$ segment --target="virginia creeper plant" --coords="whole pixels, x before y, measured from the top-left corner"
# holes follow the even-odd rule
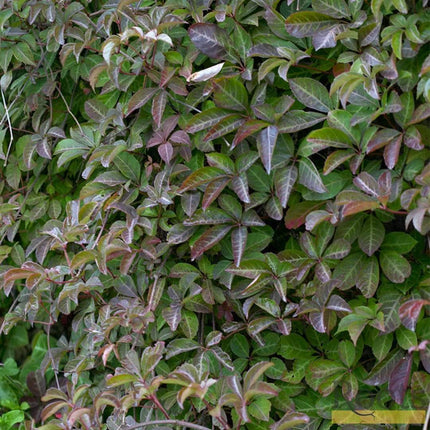
[[[168,429],[177,428],[235,430],[333,429],[331,410],[426,409],[430,401],[430,11],[427,0],[77,0],[0,0],[0,363],[0,429]]]

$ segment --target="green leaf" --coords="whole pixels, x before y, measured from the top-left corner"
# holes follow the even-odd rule
[[[193,339],[197,334],[199,327],[199,322],[196,313],[188,310],[181,310],[182,317],[179,325],[182,331],[188,339]]]
[[[430,376],[427,372],[421,371],[412,373],[411,386],[412,402],[416,408],[424,409],[427,408],[430,403]]]
[[[346,3],[344,0],[312,0],[312,8],[317,12],[323,14],[328,15],[334,18],[344,18],[350,16],[350,12]]]
[[[306,340],[301,336],[296,333],[291,333],[290,335],[282,337],[280,347],[279,354],[287,360],[301,359],[303,357],[307,357],[313,355],[315,352]]]
[[[290,88],[297,99],[307,107],[322,112],[329,112],[331,108],[331,103],[328,91],[320,82],[310,78],[297,78],[293,79],[289,79]],[[294,14],[288,18],[291,18]]]
[[[308,370],[313,378],[317,379],[326,378],[333,375],[341,373],[345,373],[347,370],[342,363],[329,360],[325,359],[318,359],[310,364]]]
[[[366,316],[361,315],[355,314],[350,314],[342,318],[339,324],[338,328],[337,333],[344,331],[348,331],[351,338],[355,346],[357,345],[357,341],[367,324],[368,324],[369,320]]]
[[[401,326],[396,331],[396,338],[398,343],[401,348],[405,350],[409,350],[409,348],[416,347],[418,343],[417,338],[417,336],[415,332],[410,330],[405,327]]]
[[[341,190],[348,184],[349,180],[349,175],[336,172],[333,172],[321,178],[323,185],[326,187],[327,191],[323,193],[307,190],[302,193],[303,198],[307,200],[319,201],[328,200],[338,195]]]
[[[389,280],[394,283],[402,283],[410,276],[411,272],[411,267],[408,261],[398,253],[393,251],[385,251],[385,250],[380,253],[380,263],[382,271]]]
[[[402,46],[403,30],[402,32],[401,30],[396,32],[392,35],[391,44],[393,51],[397,58],[401,60],[402,58]]]
[[[393,338],[393,334],[391,333],[385,334],[379,333],[374,338],[372,345],[372,352],[379,362],[385,358],[390,351],[392,346]]]
[[[364,224],[360,236],[359,234],[358,243],[362,251],[369,256],[372,256],[380,247],[384,239],[385,233],[385,229],[383,225],[377,218],[373,216],[369,216]]]
[[[268,421],[271,408],[271,402],[267,399],[260,397],[253,401],[248,407],[248,412],[250,415],[258,420],[264,421]]]
[[[405,254],[410,252],[415,246],[417,242],[411,235],[403,232],[391,232],[386,235],[382,244],[381,249],[385,251],[392,251],[396,252],[400,254]]]
[[[246,111],[248,106],[248,93],[244,85],[239,80],[232,78],[225,78],[219,80],[214,83],[214,101],[217,107],[241,112]]]
[[[368,298],[373,297],[378,287],[379,283],[379,264],[376,256],[372,256],[369,258],[363,259],[361,267],[358,272],[357,286],[363,294],[364,297]]]
[[[97,253],[94,251],[82,251],[78,253],[72,258],[71,265],[71,270],[75,270],[86,264],[86,263],[94,261],[96,257]]]
[[[324,175],[330,174],[331,172],[345,162],[352,158],[355,154],[355,152],[351,150],[340,150],[332,152],[328,155],[325,161],[323,171]]]
[[[344,364],[349,368],[351,368],[355,361],[356,357],[356,349],[352,342],[348,340],[344,340],[340,342],[339,343],[338,347],[339,357]]]
[[[0,419],[0,428],[6,430],[8,430],[14,428],[15,424],[16,424],[24,422],[25,418],[24,412],[20,410],[13,410],[2,414],[2,415]]]
[[[22,42],[15,44],[12,49],[13,54],[18,61],[28,65],[36,66],[32,49],[30,47],[27,43],[23,42]]]
[[[231,339],[230,344],[230,348],[233,353],[234,354],[238,357],[240,358],[244,358],[248,359],[250,350],[249,348],[249,344],[246,338],[246,337],[239,333],[236,333]]]
[[[351,148],[352,146],[350,138],[342,131],[331,128],[326,127],[311,132],[308,136],[306,140],[300,145],[299,149],[298,154],[304,157],[308,157],[313,154],[327,148]]]
[[[130,374],[118,374],[120,375],[115,375],[107,379],[107,385],[111,387],[115,387],[135,382],[138,380],[138,376]]]
[[[141,167],[139,162],[134,155],[130,154],[126,152],[122,152],[115,157],[113,161],[115,165],[124,176],[129,179],[137,183],[139,182],[141,170]]]

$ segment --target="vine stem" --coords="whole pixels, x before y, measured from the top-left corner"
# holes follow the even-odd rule
[[[195,424],[186,422],[185,421],[177,420],[169,419],[171,420],[156,420],[138,424],[127,428],[129,430],[135,430],[144,427],[152,425],[164,425],[162,424],[169,425],[175,425],[193,429],[198,430],[211,430],[209,428]]]
[[[165,409],[158,399],[155,393],[148,397],[163,414],[166,418],[166,419],[170,420],[170,417]]]

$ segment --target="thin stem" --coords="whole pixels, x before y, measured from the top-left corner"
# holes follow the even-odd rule
[[[242,422],[242,418],[240,416],[237,424],[237,428],[235,429],[240,430]]]
[[[150,399],[163,414],[167,419],[171,419],[169,415],[163,406],[160,402],[155,393],[154,394],[150,396]]]
[[[59,91],[60,96],[62,99],[70,116],[72,117],[76,124],[82,135],[82,136],[86,136],[84,133],[80,124],[76,117],[71,110],[67,102],[67,101],[62,93],[62,92],[58,85],[57,88],[58,93]]]
[[[128,426],[128,430],[136,430],[143,427],[154,425],[175,425],[187,428],[189,428],[197,430],[211,430],[209,428],[195,424],[179,420],[174,420],[171,419],[167,420],[160,420],[148,421],[144,423],[142,423],[129,427]]]
[[[429,425],[430,421],[430,402],[427,409],[427,411],[426,416],[424,424],[423,430],[428,430]]]
[[[408,213],[407,211],[395,210],[386,207],[382,207],[384,208],[380,208],[383,210],[390,213],[400,215],[407,215]]]
[[[10,118],[9,111],[4,94],[3,90],[1,87],[1,92],[2,100],[4,107],[8,125],[10,135],[10,139],[6,155],[5,154],[4,166],[6,166],[14,138],[13,133],[13,129]]]

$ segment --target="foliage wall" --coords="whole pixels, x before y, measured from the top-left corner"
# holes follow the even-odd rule
[[[430,281],[428,238],[430,227],[430,11],[425,0],[171,0],[163,1],[141,0],[1,0],[0,102],[0,241],[1,282],[0,399],[0,428],[55,429],[116,429],[185,427],[247,430],[330,429],[332,409],[426,409],[430,399]]]

